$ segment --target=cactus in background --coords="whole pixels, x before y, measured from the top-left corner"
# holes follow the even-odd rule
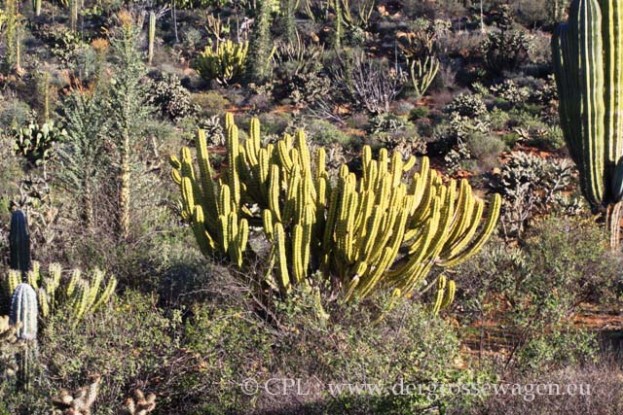
[[[77,32],[77,28],[79,11],[79,1],[81,0],[69,0],[70,12],[70,27],[71,31],[76,32]]]
[[[41,13],[42,4],[42,0],[32,0],[33,9],[34,15],[38,17]]]
[[[583,0],[574,0],[571,5],[568,22],[558,26],[552,40],[554,68],[560,101],[559,109],[562,129],[571,154],[580,171],[581,186],[584,195],[594,210],[606,209],[612,234],[618,236],[621,216],[620,167],[623,162],[623,46],[623,9],[620,3],[615,1]],[[620,238],[614,237],[612,245],[618,245]]]
[[[248,79],[252,82],[258,84],[264,83],[269,77],[272,67],[271,68],[272,57],[276,49],[273,45],[271,33],[270,29],[273,21],[272,15],[274,6],[280,6],[272,0],[259,0],[254,18],[253,28],[249,45],[249,63],[246,67],[246,74]]]
[[[269,264],[276,267],[274,274],[270,270],[264,282],[286,295],[292,285],[307,284],[310,272],[320,269],[343,293],[345,299],[364,298],[380,288],[410,295],[436,266],[447,267],[455,266],[477,252],[492,234],[499,216],[501,197],[495,195],[484,220],[484,202],[474,196],[467,181],[443,183],[439,174],[429,168],[428,158],[422,159],[418,173],[410,174],[418,162],[413,156],[405,161],[397,151],[391,157],[384,148],[380,151],[378,160],[373,160],[371,148],[365,146],[362,154],[363,176],[359,179],[344,165],[340,170],[336,185],[332,185],[325,165],[327,153],[319,147],[314,161],[303,131],[299,131],[293,136],[287,135],[275,144],[261,145],[259,120],[253,118],[247,140],[241,143],[232,115],[226,117],[228,160],[228,171],[216,180],[210,163],[205,134],[199,131],[196,144],[199,169],[196,173],[190,150],[183,147],[180,158],[171,157],[172,177],[180,185],[184,219],[189,222],[205,255],[226,254],[238,267],[242,267],[248,236],[248,223],[262,223],[265,236],[272,244]]]
[[[30,238],[28,228],[28,224],[26,216],[21,210],[17,210],[12,213],[11,218],[9,239],[10,247],[10,265],[11,269],[20,271],[25,274],[31,267]]]
[[[135,390],[130,397],[126,398],[121,409],[119,413],[121,415],[146,415],[150,413],[155,409],[156,405],[156,394],[151,393],[146,396],[144,394],[141,390]]]
[[[156,14],[152,10],[149,14],[149,18],[148,41],[148,65],[152,64],[154,53],[155,40],[156,28]]]
[[[406,61],[409,67],[410,78],[414,89],[416,98],[420,98],[425,94],[437,75],[440,65],[439,59],[434,56],[430,55],[423,58],[415,59]]]
[[[5,40],[4,67],[6,71],[20,70],[21,53],[20,48],[20,30],[21,20],[18,8],[19,4],[17,0],[6,0],[4,4],[4,36]]]
[[[200,75],[207,81],[216,80],[219,84],[226,85],[240,77],[245,71],[249,46],[249,42],[235,43],[229,39],[227,41],[218,43],[214,49],[212,46],[207,46],[204,51],[197,58],[195,62],[195,66]]]
[[[77,324],[85,314],[94,312],[110,300],[117,286],[117,279],[113,276],[106,278],[105,272],[95,268],[89,277],[83,277],[81,269],[74,269],[67,278],[63,278],[60,264],[53,263],[49,265],[47,275],[41,272],[39,263],[35,261],[26,276],[28,284],[35,290],[40,313],[43,318],[47,317],[56,309],[63,304],[68,304],[73,312],[74,320]],[[16,274],[9,272],[8,289],[11,290],[16,280]]]
[[[97,398],[101,377],[99,374],[95,374],[89,377],[90,384],[77,390],[72,394],[68,391],[64,389],[60,391],[58,395],[52,399],[53,406],[61,410],[63,415],[91,415],[91,408]]]
[[[37,297],[33,288],[28,284],[22,283],[16,289],[12,297],[10,315],[10,322],[13,326],[17,327],[16,334],[17,339],[25,342],[25,346],[23,350],[19,351],[16,355],[18,370],[18,385],[20,389],[25,390],[29,389],[33,375],[33,365],[37,355],[37,342],[38,314]]]

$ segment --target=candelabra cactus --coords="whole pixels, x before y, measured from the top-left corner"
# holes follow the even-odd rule
[[[21,210],[17,210],[12,213],[11,219],[9,239],[10,245],[10,265],[11,269],[20,271],[25,274],[30,268],[30,239],[28,229],[28,224],[26,216]]]
[[[581,186],[584,195],[594,210],[607,209],[614,236],[614,244],[618,244],[620,212],[623,153],[623,28],[623,6],[618,1],[574,0],[571,5],[568,22],[559,25],[552,40],[554,68],[560,100],[559,110],[563,132],[571,154],[580,171]]]
[[[325,166],[326,156],[324,148],[319,148],[313,161],[304,132],[300,131],[293,136],[287,135],[275,144],[261,145],[259,120],[252,119],[247,140],[240,144],[232,115],[226,117],[228,160],[227,172],[217,180],[210,164],[205,134],[200,131],[196,138],[198,173],[195,169],[190,149],[182,148],[181,159],[171,157],[172,177],[180,185],[184,219],[189,222],[205,255],[218,253],[228,256],[239,267],[243,265],[250,223],[262,224],[265,236],[273,245],[268,263],[276,268],[263,282],[286,294],[292,285],[307,284],[310,272],[321,269],[341,289],[346,300],[366,297],[378,288],[391,289],[408,296],[436,266],[451,268],[480,250],[495,229],[502,198],[495,194],[484,219],[484,202],[474,196],[467,181],[443,183],[439,174],[429,168],[428,159],[423,158],[416,173],[410,174],[418,162],[414,156],[405,161],[397,151],[391,156],[382,148],[376,161],[369,146],[364,148],[362,158],[363,176],[359,179],[343,165],[333,186]]]

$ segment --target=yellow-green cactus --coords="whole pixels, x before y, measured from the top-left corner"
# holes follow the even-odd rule
[[[236,43],[230,40],[217,43],[214,48],[210,45],[198,56],[195,62],[195,66],[201,76],[208,81],[215,80],[221,84],[226,85],[241,76],[245,72],[249,44],[248,42]]]
[[[304,133],[300,131],[293,136],[287,134],[275,144],[261,145],[259,120],[252,119],[247,140],[241,143],[232,116],[226,116],[228,162],[226,171],[218,180],[210,165],[205,133],[197,134],[197,175],[190,149],[182,148],[181,159],[171,157],[172,177],[180,186],[183,207],[182,216],[191,226],[205,255],[226,254],[239,267],[243,267],[250,222],[262,225],[267,240],[273,244],[269,265],[274,267],[275,276],[268,274],[268,284],[286,294],[292,285],[307,283],[309,274],[319,269],[341,290],[345,299],[364,298],[379,289],[388,289],[408,296],[424,281],[434,267],[451,267],[467,259],[481,248],[494,231],[499,215],[501,197],[495,194],[484,216],[485,202],[474,196],[467,180],[443,182],[440,175],[429,167],[428,159],[403,158],[398,152],[391,154],[383,148],[375,161],[370,147],[364,147],[362,155],[363,175],[359,178],[344,165],[333,183],[325,167],[326,153],[321,148],[313,158]],[[418,163],[420,169],[412,173]]]
[[[107,277],[103,271],[95,269],[85,276],[80,269],[74,269],[68,277],[64,278],[60,264],[54,263],[49,265],[47,273],[42,273],[39,262],[33,261],[31,270],[26,275],[27,282],[35,290],[41,317],[46,318],[58,307],[63,304],[70,304],[74,312],[75,321],[79,321],[86,313],[95,311],[110,300],[117,286],[117,279],[113,276]],[[19,271],[9,271],[5,286],[6,294],[11,295],[20,283],[22,279]]]

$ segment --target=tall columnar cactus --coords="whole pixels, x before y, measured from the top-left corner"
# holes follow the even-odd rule
[[[565,138],[572,156],[580,171],[581,185],[584,195],[595,211],[606,207],[610,213],[621,200],[620,184],[623,178],[623,89],[623,5],[617,0],[574,0],[571,5],[568,22],[558,26],[552,41],[554,67],[560,100],[560,119]],[[619,216],[611,221],[618,230]]]
[[[268,277],[264,282],[285,294],[294,285],[307,284],[309,275],[319,269],[343,292],[345,299],[364,298],[380,288],[389,289],[407,295],[417,288],[435,266],[450,267],[462,262],[478,251],[494,231],[502,199],[496,194],[483,221],[484,202],[474,196],[467,181],[443,183],[439,174],[429,168],[428,158],[421,159],[419,171],[411,174],[418,161],[413,157],[405,161],[397,151],[391,157],[386,150],[381,150],[378,159],[374,161],[370,147],[364,147],[362,158],[363,176],[359,178],[343,165],[334,185],[325,166],[326,154],[320,147],[313,158],[302,130],[273,144],[261,145],[259,120],[252,119],[247,139],[241,143],[232,116],[226,118],[228,159],[228,170],[217,180],[210,163],[205,134],[200,131],[196,142],[198,171],[195,169],[190,149],[182,148],[181,159],[172,156],[173,178],[181,187],[184,219],[189,222],[205,255],[225,254],[239,267],[243,265],[249,233],[248,223],[262,224],[265,236],[272,245],[269,261]]]
[[[12,211],[9,238],[10,246],[10,265],[11,269],[20,271],[25,274],[30,269],[31,263],[30,240],[26,215],[21,210]]]
[[[152,64],[154,53],[155,40],[156,28],[156,14],[152,10],[149,14],[149,18],[148,41],[148,65]]]
[[[35,16],[40,16],[41,12],[42,4],[42,0],[32,0],[33,10]]]
[[[18,366],[18,384],[21,389],[25,390],[29,389],[33,373],[33,366],[37,351],[38,308],[37,303],[37,297],[33,288],[28,284],[22,282],[16,289],[12,296],[10,315],[10,321],[13,326],[17,327],[16,334],[17,338],[25,342],[25,347],[17,353],[16,357]]]

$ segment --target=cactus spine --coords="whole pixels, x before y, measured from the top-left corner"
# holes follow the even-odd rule
[[[11,218],[9,241],[10,241],[10,265],[11,269],[20,271],[25,274],[30,268],[31,264],[30,241],[28,229],[28,224],[26,216],[20,209],[12,213]]]
[[[620,165],[623,160],[623,45],[623,6],[615,0],[574,0],[571,5],[568,22],[558,26],[552,40],[555,73],[560,100],[560,117],[564,135],[572,156],[580,171],[582,191],[594,210],[607,209],[609,215],[621,211],[613,206],[621,201],[620,182]],[[613,233],[618,231],[620,216],[610,218]]]
[[[495,229],[501,204],[500,195],[493,196],[485,218],[484,202],[474,196],[467,181],[443,183],[440,176],[430,168],[427,157],[421,160],[418,172],[404,179],[417,162],[413,157],[405,161],[397,151],[391,155],[382,148],[376,161],[369,146],[364,147],[362,157],[363,173],[360,179],[343,165],[333,186],[324,164],[327,156],[321,148],[313,159],[304,132],[300,131],[293,136],[287,134],[275,144],[261,145],[259,120],[252,119],[247,140],[241,144],[232,117],[227,115],[229,162],[226,175],[215,181],[210,165],[205,133],[197,134],[197,155],[199,170],[196,174],[190,149],[183,148],[179,157],[171,157],[172,177],[180,187],[184,219],[190,223],[201,248],[205,255],[226,255],[239,267],[243,266],[249,223],[262,224],[265,236],[273,245],[269,267],[276,265],[275,278],[270,274],[266,282],[285,294],[294,285],[307,284],[310,273],[320,269],[342,291],[345,299],[364,298],[378,289],[387,289],[407,295],[417,288],[434,267],[450,267],[459,264],[480,250]],[[258,207],[253,213],[248,207],[253,205]]]

